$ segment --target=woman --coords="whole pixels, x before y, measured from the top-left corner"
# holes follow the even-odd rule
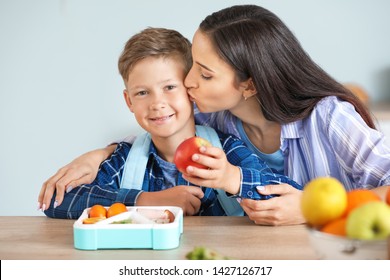
[[[262,7],[251,5],[242,5],[224,9],[208,16],[200,25],[194,36],[192,49],[193,65],[185,81],[190,98],[195,102],[198,110],[196,117],[198,123],[209,125],[240,137],[248,146],[277,172],[286,175],[302,185],[319,176],[332,176],[341,181],[347,190],[358,188],[372,189],[383,197],[390,183],[390,148],[384,144],[384,136],[375,129],[374,123],[368,111],[355,96],[332,78],[311,60],[292,33],[278,17]],[[268,186],[258,190],[262,195],[272,194],[279,195],[266,201],[243,200],[241,204],[246,213],[256,224],[283,225],[304,223],[300,208],[301,191],[285,184]],[[82,156],[60,170],[42,186],[41,196],[47,185],[56,185],[58,190],[92,181],[96,174],[99,163],[112,152],[113,146],[105,149],[91,152]],[[193,173],[194,179],[198,170],[194,169]]]

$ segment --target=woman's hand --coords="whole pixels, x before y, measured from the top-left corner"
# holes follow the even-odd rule
[[[103,149],[98,149],[82,155],[60,169],[51,177],[43,183],[38,199],[38,209],[46,210],[50,204],[55,190],[56,192],[56,196],[54,206],[55,207],[62,203],[65,191],[68,192],[72,189],[83,184],[92,183],[96,177],[100,164],[113,153],[117,145],[110,145]]]
[[[301,212],[300,203],[302,193],[303,192],[287,184],[281,184],[277,185],[266,185],[263,190],[258,190],[260,194],[267,195],[279,195],[266,200],[260,200],[242,199],[241,205],[244,210],[250,219],[256,223],[254,224],[265,225],[285,225],[302,224],[306,222]]]
[[[205,147],[203,146],[199,148],[200,153],[192,155],[192,160],[200,164],[204,165],[207,169],[197,168],[193,166],[188,166],[186,170],[187,174],[183,174],[183,178],[195,185],[221,189],[231,194],[237,194],[240,189],[241,174],[239,168],[229,163],[225,153],[222,149],[215,147]]]
[[[190,186],[175,186],[165,190],[154,192],[142,192],[138,197],[136,203],[137,206],[160,206],[158,205],[164,206],[168,205],[181,207],[183,209],[184,215],[193,215],[199,212],[201,204],[201,200],[204,195],[200,187]]]

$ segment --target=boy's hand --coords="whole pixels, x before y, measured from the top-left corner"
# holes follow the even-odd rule
[[[192,155],[192,160],[205,166],[209,169],[202,169],[192,166],[188,166],[186,170],[187,174],[183,174],[183,178],[195,185],[221,189],[233,195],[238,193],[240,189],[241,174],[239,168],[229,163],[224,151],[222,149],[215,147],[202,147],[199,149],[200,153]]]
[[[38,199],[38,209],[46,210],[49,206],[55,190],[56,192],[55,203],[54,207],[58,206],[62,203],[65,191],[69,192],[71,189],[84,184],[92,183],[96,176],[100,165],[115,149],[117,145],[112,145],[105,148],[92,151],[82,155],[60,169],[51,177],[42,184]]]
[[[193,186],[175,186],[165,190],[154,192],[143,192],[139,195],[137,199],[136,206],[177,206],[183,208],[184,215],[193,215],[199,212],[201,204],[201,198],[203,198],[204,194],[201,188]]]

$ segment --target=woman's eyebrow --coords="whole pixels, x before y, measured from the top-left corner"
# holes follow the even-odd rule
[[[214,73],[215,72],[206,66],[198,62],[194,62],[197,64],[203,68],[204,68],[209,71]]]

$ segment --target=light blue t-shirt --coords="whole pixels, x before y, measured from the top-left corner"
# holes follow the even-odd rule
[[[253,144],[248,137],[243,127],[242,122],[241,120],[237,118],[236,121],[236,126],[239,133],[241,137],[241,139],[247,146],[251,151],[268,164],[268,165],[272,170],[273,172],[284,175],[284,159],[282,151],[280,149],[275,152],[271,154],[267,154],[262,152],[255,146]]]
[[[166,189],[176,186],[177,177],[178,175],[178,171],[174,163],[168,162],[164,160],[159,156],[157,154],[156,159],[157,161],[162,170],[164,181],[162,188],[163,190]]]

